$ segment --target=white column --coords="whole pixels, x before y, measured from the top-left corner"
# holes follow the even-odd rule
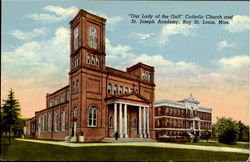
[[[200,121],[198,121],[198,124],[199,136],[201,136],[200,123]]]
[[[127,131],[128,133],[127,128],[127,104],[125,104],[124,107],[124,137],[127,138],[128,138],[128,134]]]
[[[119,107],[119,130],[120,138],[123,138],[123,133],[122,128],[123,130],[122,125],[123,125],[122,118],[122,105],[120,102]]]
[[[143,110],[143,137],[146,137],[146,107],[144,107]]]
[[[149,107],[147,107],[147,130],[148,138],[150,138],[150,134],[149,125],[150,120],[149,119]]]
[[[139,137],[142,138],[142,130],[141,127],[142,123],[141,119],[142,121],[141,112],[141,106],[139,106],[139,127],[138,125],[139,131]]]
[[[114,135],[117,131],[117,103],[114,103]]]
[[[195,129],[195,121],[193,119],[193,129]]]

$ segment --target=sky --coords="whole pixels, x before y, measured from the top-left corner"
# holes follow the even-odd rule
[[[135,2],[127,1],[54,1],[6,1],[2,2],[2,23],[1,79],[1,100],[7,98],[8,92],[12,88],[20,102],[23,117],[34,117],[35,112],[46,108],[45,99],[46,93],[51,93],[68,84],[69,60],[69,22],[81,8],[90,12],[107,19],[106,26],[106,66],[124,70],[131,65],[141,62],[155,67],[155,100],[167,99],[178,101],[190,96],[190,94],[200,102],[200,106],[212,108],[212,122],[215,123],[217,117],[225,117],[249,124],[249,32],[250,28],[249,7],[249,2],[228,2],[218,1],[214,2],[208,1],[203,2],[191,1],[186,2],[170,1],[139,1]],[[182,23],[182,19],[175,18],[170,20],[180,20],[181,24],[147,24],[131,23],[131,14],[138,15],[153,15],[155,21],[159,20],[155,15],[192,15],[231,16],[232,19],[226,19],[230,24],[195,24],[187,25]]]

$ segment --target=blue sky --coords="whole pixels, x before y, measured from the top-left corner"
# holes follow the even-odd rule
[[[249,29],[249,2],[213,2],[209,1],[201,2],[166,2],[140,1],[134,2],[94,1],[3,1],[2,20],[2,87],[1,92],[4,98],[11,87],[13,87],[24,106],[24,115],[44,108],[45,104],[44,100],[46,92],[51,92],[67,84],[67,73],[69,69],[69,22],[79,9],[84,9],[107,19],[106,30],[106,43],[107,65],[113,67],[124,70],[127,66],[130,66],[140,61],[155,67],[156,71],[155,76],[157,85],[156,90],[156,100],[165,98],[176,100],[181,99],[191,93],[199,99],[204,106],[212,107],[216,117],[225,116],[240,120],[242,116],[227,112],[230,110],[235,111],[235,105],[239,105],[242,112],[248,114],[248,101]],[[129,14],[155,14],[211,15],[234,16],[229,25],[189,25],[131,24]],[[26,98],[32,93],[34,97],[31,102]],[[248,121],[246,114],[243,121]],[[214,100],[215,95],[220,97]],[[223,105],[221,109],[218,104]]]

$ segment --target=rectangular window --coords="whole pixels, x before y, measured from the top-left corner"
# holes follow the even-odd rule
[[[65,96],[63,94],[60,98],[60,103],[64,103],[65,101]]]
[[[158,115],[162,114],[161,113],[161,108],[159,106],[158,111]]]

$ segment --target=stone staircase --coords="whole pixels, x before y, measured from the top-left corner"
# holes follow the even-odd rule
[[[102,139],[102,142],[115,143],[119,143],[134,142],[154,142],[154,140],[150,138],[119,138],[116,140],[115,138],[111,138],[110,137]]]

